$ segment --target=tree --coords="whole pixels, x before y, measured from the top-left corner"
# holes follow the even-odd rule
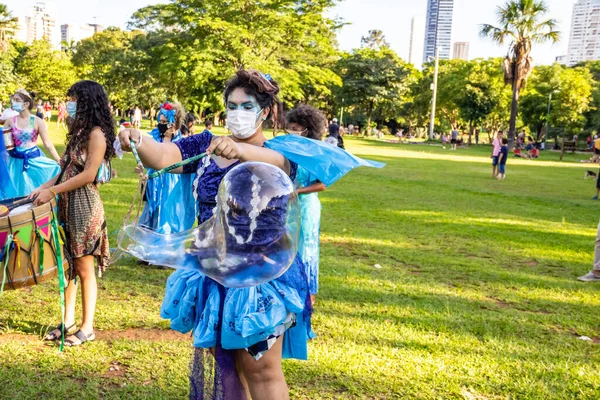
[[[173,100],[166,88],[172,84],[167,78],[162,79],[155,67],[160,61],[154,59],[153,46],[157,44],[149,40],[146,34],[141,31],[123,31],[117,28],[110,28],[81,41],[77,46],[73,58],[73,62],[82,77],[95,80],[104,86],[113,105],[120,109],[124,109],[138,105],[152,111],[161,103],[168,99]]]
[[[469,144],[472,144],[472,136],[475,129],[481,125],[484,120],[493,110],[498,104],[498,99],[492,91],[492,85],[489,78],[488,65],[481,60],[478,60],[467,65],[469,70],[463,95],[458,99],[459,112],[461,116],[469,125]]]
[[[364,47],[376,50],[384,47],[389,48],[389,43],[385,40],[385,36],[381,30],[370,30],[368,36],[363,36],[361,39],[361,47]]]
[[[532,71],[532,60],[530,56],[532,45],[549,41],[556,43],[559,39],[560,32],[555,30],[557,23],[554,19],[544,19],[548,9],[545,3],[541,0],[510,0],[503,6],[498,7],[497,11],[498,27],[487,24],[482,25],[480,33],[482,37],[488,37],[502,46],[509,40],[509,54],[505,61],[505,76],[507,84],[512,84],[512,97],[508,139],[511,147],[514,141],[518,111],[519,95],[525,82]]]
[[[169,3],[146,7],[136,11],[129,26],[147,31],[149,37],[157,40],[151,51],[156,56],[153,61],[161,63],[155,69],[170,87],[177,87],[178,95],[188,103],[208,105],[219,99],[226,80],[240,68],[254,68],[271,75],[280,84],[282,100],[290,107],[301,101],[312,101],[324,103],[326,98],[331,95],[331,87],[341,84],[341,79],[330,69],[337,57],[335,35],[338,23],[323,16],[325,11],[334,4],[335,0],[264,0],[260,2],[236,1],[224,2],[216,0],[176,0]]]
[[[416,71],[413,66],[402,61],[391,49],[385,47],[378,50],[367,48],[356,49],[351,53],[344,54],[338,63],[336,69],[342,79],[343,85],[336,93],[337,99],[344,99],[346,105],[360,108],[366,115],[366,124],[369,128],[374,115],[378,114],[380,118],[385,119],[395,118],[405,100],[405,96],[410,93],[410,85],[416,81]]]
[[[16,59],[16,73],[20,76],[21,82],[28,89],[36,92],[39,98],[50,99],[63,98],[69,88],[76,80],[75,70],[68,56],[59,51],[54,51],[46,41],[40,40],[25,48],[23,54]]]
[[[0,101],[5,101],[18,89],[18,78],[14,70],[14,63],[18,53],[14,46],[10,43],[0,59]]]
[[[551,66],[540,66],[535,68],[527,89],[522,98],[522,115],[524,123],[529,126],[537,142],[543,140],[546,124],[563,128],[570,133],[580,133],[586,124],[585,113],[589,110],[592,99],[592,87],[593,81],[591,73],[585,68],[567,68],[555,63]],[[552,98],[550,118],[548,121],[548,102]]]
[[[12,15],[8,8],[5,4],[0,3],[0,50],[4,52],[8,47],[8,42],[11,36],[13,36],[17,28],[17,18],[12,16]]]

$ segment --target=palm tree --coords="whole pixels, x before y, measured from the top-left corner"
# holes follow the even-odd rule
[[[13,17],[5,4],[0,3],[0,50],[4,51],[6,49],[9,37],[13,35],[17,27],[17,18]]]
[[[560,32],[555,30],[557,23],[555,19],[545,19],[544,17],[548,10],[546,3],[542,0],[509,0],[502,6],[498,6],[497,13],[498,27],[486,23],[481,26],[480,35],[491,39],[501,45],[510,42],[509,49],[504,65],[505,80],[507,84],[511,84],[513,90],[508,138],[511,148],[513,143],[516,130],[516,121],[518,113],[518,104],[520,91],[533,69],[531,56],[532,44],[539,44],[550,41],[555,43],[559,40]]]

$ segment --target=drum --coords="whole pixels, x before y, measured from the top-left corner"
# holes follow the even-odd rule
[[[4,127],[3,130],[3,139],[5,147],[7,151],[13,150],[15,146],[13,137],[12,136],[12,127]]]
[[[0,218],[0,285],[5,281],[4,290],[16,289],[45,282],[57,276],[58,271],[57,264],[57,257],[54,236],[51,224],[55,217],[56,203],[54,199],[49,203],[36,207],[31,204],[21,206],[16,208],[7,216]],[[5,248],[10,234],[13,235],[14,245],[10,246],[10,250]],[[1,202],[6,205],[14,199]],[[60,254],[64,254],[62,247]],[[67,261],[63,258],[63,265]]]

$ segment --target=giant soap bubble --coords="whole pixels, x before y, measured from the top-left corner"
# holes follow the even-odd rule
[[[300,216],[297,197],[293,183],[281,169],[268,164],[257,162],[247,162],[235,167],[225,175],[219,187],[214,215],[196,228],[175,234],[159,234],[142,226],[132,225],[125,226],[119,233],[118,245],[119,249],[149,263],[179,269],[195,269],[227,287],[245,287],[254,286],[277,278],[289,268],[296,257],[300,224]]]

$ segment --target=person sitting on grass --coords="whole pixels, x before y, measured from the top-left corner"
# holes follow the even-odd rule
[[[526,146],[527,154],[527,158],[531,159],[540,157],[539,156],[539,150],[538,150],[536,145],[531,137],[528,137],[528,145]]]
[[[600,223],[598,227],[594,250],[594,254],[593,269],[586,274],[577,278],[579,281],[586,282],[600,282]],[[598,198],[596,195],[596,199]]]
[[[507,138],[503,138],[502,140],[502,144],[499,156],[498,157],[498,174],[497,179],[500,180],[504,180],[505,178],[506,168],[506,164],[508,156],[508,145],[507,147],[508,142]]]
[[[517,158],[523,158],[523,155],[521,149],[519,147],[515,147],[513,151],[514,153],[514,157]]]

